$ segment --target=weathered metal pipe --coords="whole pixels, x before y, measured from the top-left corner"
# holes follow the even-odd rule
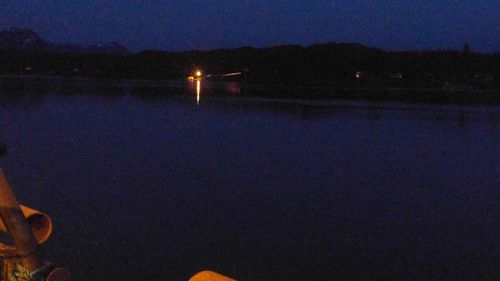
[[[52,233],[53,229],[52,221],[50,217],[46,214],[34,209],[30,208],[26,206],[20,205],[22,211],[32,230],[37,242],[40,244],[46,242]],[[2,220],[0,220],[0,231],[4,232],[8,232]]]
[[[7,231],[11,237],[22,264],[26,269],[32,272],[40,268],[43,264],[43,260],[38,250],[38,243],[33,231],[20,206],[1,169],[0,170],[0,216]]]

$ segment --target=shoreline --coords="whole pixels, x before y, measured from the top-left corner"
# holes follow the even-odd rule
[[[235,83],[242,91],[237,95],[264,98],[290,100],[316,100],[320,99],[329,100],[338,99],[342,100],[376,102],[400,102],[432,104],[469,105],[479,105],[500,106],[500,90],[490,89],[452,88],[448,89],[438,88],[399,88],[391,87],[385,88],[351,87],[302,86],[246,83],[233,81],[213,81],[207,80],[202,83],[206,85],[204,90],[206,94],[217,94],[225,91],[224,86],[230,83]],[[189,88],[188,81],[183,79],[173,80],[116,79],[90,77],[38,75],[0,75],[0,91],[3,82],[31,81],[69,85],[85,84],[121,88],[135,87],[168,88],[185,89]],[[152,96],[158,93],[151,93]]]
[[[434,92],[463,92],[486,93],[496,93],[500,94],[500,89],[477,89],[464,87],[448,88],[421,88],[399,87],[345,87],[323,86],[314,86],[310,85],[302,86],[297,86],[286,84],[252,83],[246,83],[238,81],[228,81],[206,80],[205,83],[213,85],[231,83],[236,83],[248,86],[255,90],[273,90],[277,89],[292,90],[307,88],[314,90],[342,90],[365,91],[379,91],[383,90],[393,92],[403,91]],[[10,79],[31,79],[52,80],[64,82],[101,82],[127,84],[142,83],[154,86],[155,85],[163,85],[167,86],[176,83],[185,83],[187,79],[170,79],[166,80],[148,79],[107,78],[76,76],[48,75],[27,75],[5,74],[0,74],[0,80],[5,78]]]

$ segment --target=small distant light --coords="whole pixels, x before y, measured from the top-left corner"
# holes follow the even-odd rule
[[[198,70],[195,72],[196,77],[201,77],[202,76],[202,72]]]
[[[355,76],[357,78],[355,79],[360,79],[362,75],[361,76],[361,72],[356,72]]]
[[[232,72],[234,73],[230,73],[222,74],[223,77],[234,76],[241,75],[244,73],[240,72]]]

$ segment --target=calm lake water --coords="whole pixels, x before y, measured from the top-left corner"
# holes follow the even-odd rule
[[[45,211],[54,219],[55,233],[43,247],[45,255],[71,269],[76,280],[186,280],[198,271],[210,269],[244,281],[287,280],[423,280],[500,280],[500,108],[335,101],[291,101],[244,97],[236,83],[217,89],[201,88],[197,96],[196,85],[174,88],[123,85],[119,87],[82,83],[57,85],[30,84],[0,88],[0,138],[10,149],[2,161],[6,175],[22,203]]]

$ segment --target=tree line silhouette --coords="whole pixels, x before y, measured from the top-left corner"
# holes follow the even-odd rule
[[[308,46],[287,45],[265,48],[244,47],[233,49],[221,49],[210,51],[192,51],[182,52],[148,51],[123,55],[103,54],[62,54],[47,52],[0,51],[0,75],[43,75],[73,77],[86,77],[112,79],[128,79],[163,80],[184,79],[192,73],[194,69],[201,69],[206,73],[216,74],[234,72],[244,73],[237,78],[251,84],[264,84],[297,87],[374,88],[396,88],[470,90],[500,90],[500,53],[482,54],[471,52],[469,47],[460,52],[449,50],[390,52],[357,44],[339,43],[328,43]]]

